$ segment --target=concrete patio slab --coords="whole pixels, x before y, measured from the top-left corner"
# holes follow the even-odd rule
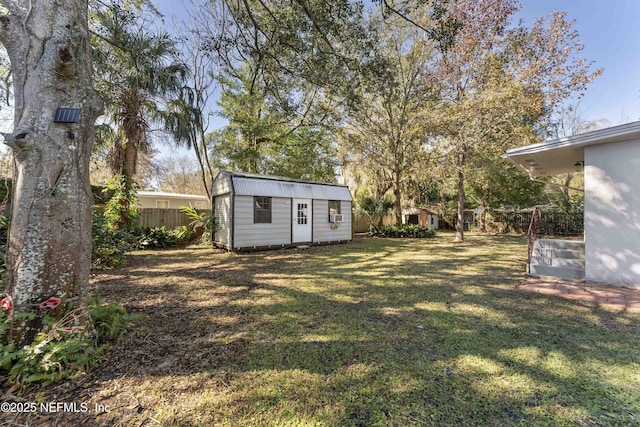
[[[575,301],[593,302],[597,304],[611,306],[617,309],[640,312],[640,290],[591,283],[583,281],[575,281],[542,277],[534,277],[528,276],[523,283],[518,286],[518,289],[526,291],[538,293],[551,296],[555,296]]]

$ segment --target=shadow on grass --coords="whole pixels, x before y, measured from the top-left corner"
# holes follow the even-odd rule
[[[130,266],[112,273],[109,279],[95,283],[99,290],[124,303],[130,311],[148,313],[142,330],[125,338],[109,362],[120,376],[160,377],[204,375],[219,395],[214,399],[197,399],[197,389],[187,398],[194,402],[189,412],[173,414],[171,421],[177,425],[194,424],[193,412],[239,424],[300,423],[330,425],[471,425],[556,424],[631,425],[640,421],[640,389],[637,376],[640,317],[600,310],[596,306],[520,292],[515,288],[522,276],[526,245],[520,237],[474,236],[462,244],[451,244],[447,236],[432,240],[359,239],[347,245],[240,255],[216,252],[184,250],[135,254]]]

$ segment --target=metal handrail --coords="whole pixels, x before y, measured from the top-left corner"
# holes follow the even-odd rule
[[[539,209],[534,207],[531,219],[527,233],[528,247],[528,258],[527,262],[528,270],[530,270],[531,261],[533,250],[534,244],[537,238],[541,231],[541,227],[540,222],[541,222]]]

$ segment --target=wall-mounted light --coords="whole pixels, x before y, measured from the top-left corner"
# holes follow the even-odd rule
[[[584,166],[584,161],[577,161],[574,165],[576,169],[577,172],[581,172]]]

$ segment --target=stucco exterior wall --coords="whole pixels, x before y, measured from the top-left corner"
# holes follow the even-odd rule
[[[138,207],[143,209],[152,208],[156,208],[177,209],[183,206],[191,206],[200,209],[206,209],[210,208],[210,203],[207,197],[189,197],[187,194],[182,197],[160,193],[152,193],[142,194],[138,193]],[[159,205],[157,201],[166,202],[166,207],[164,207],[165,203]]]
[[[640,139],[585,147],[585,269],[585,276],[587,281],[597,282],[640,289]]]

